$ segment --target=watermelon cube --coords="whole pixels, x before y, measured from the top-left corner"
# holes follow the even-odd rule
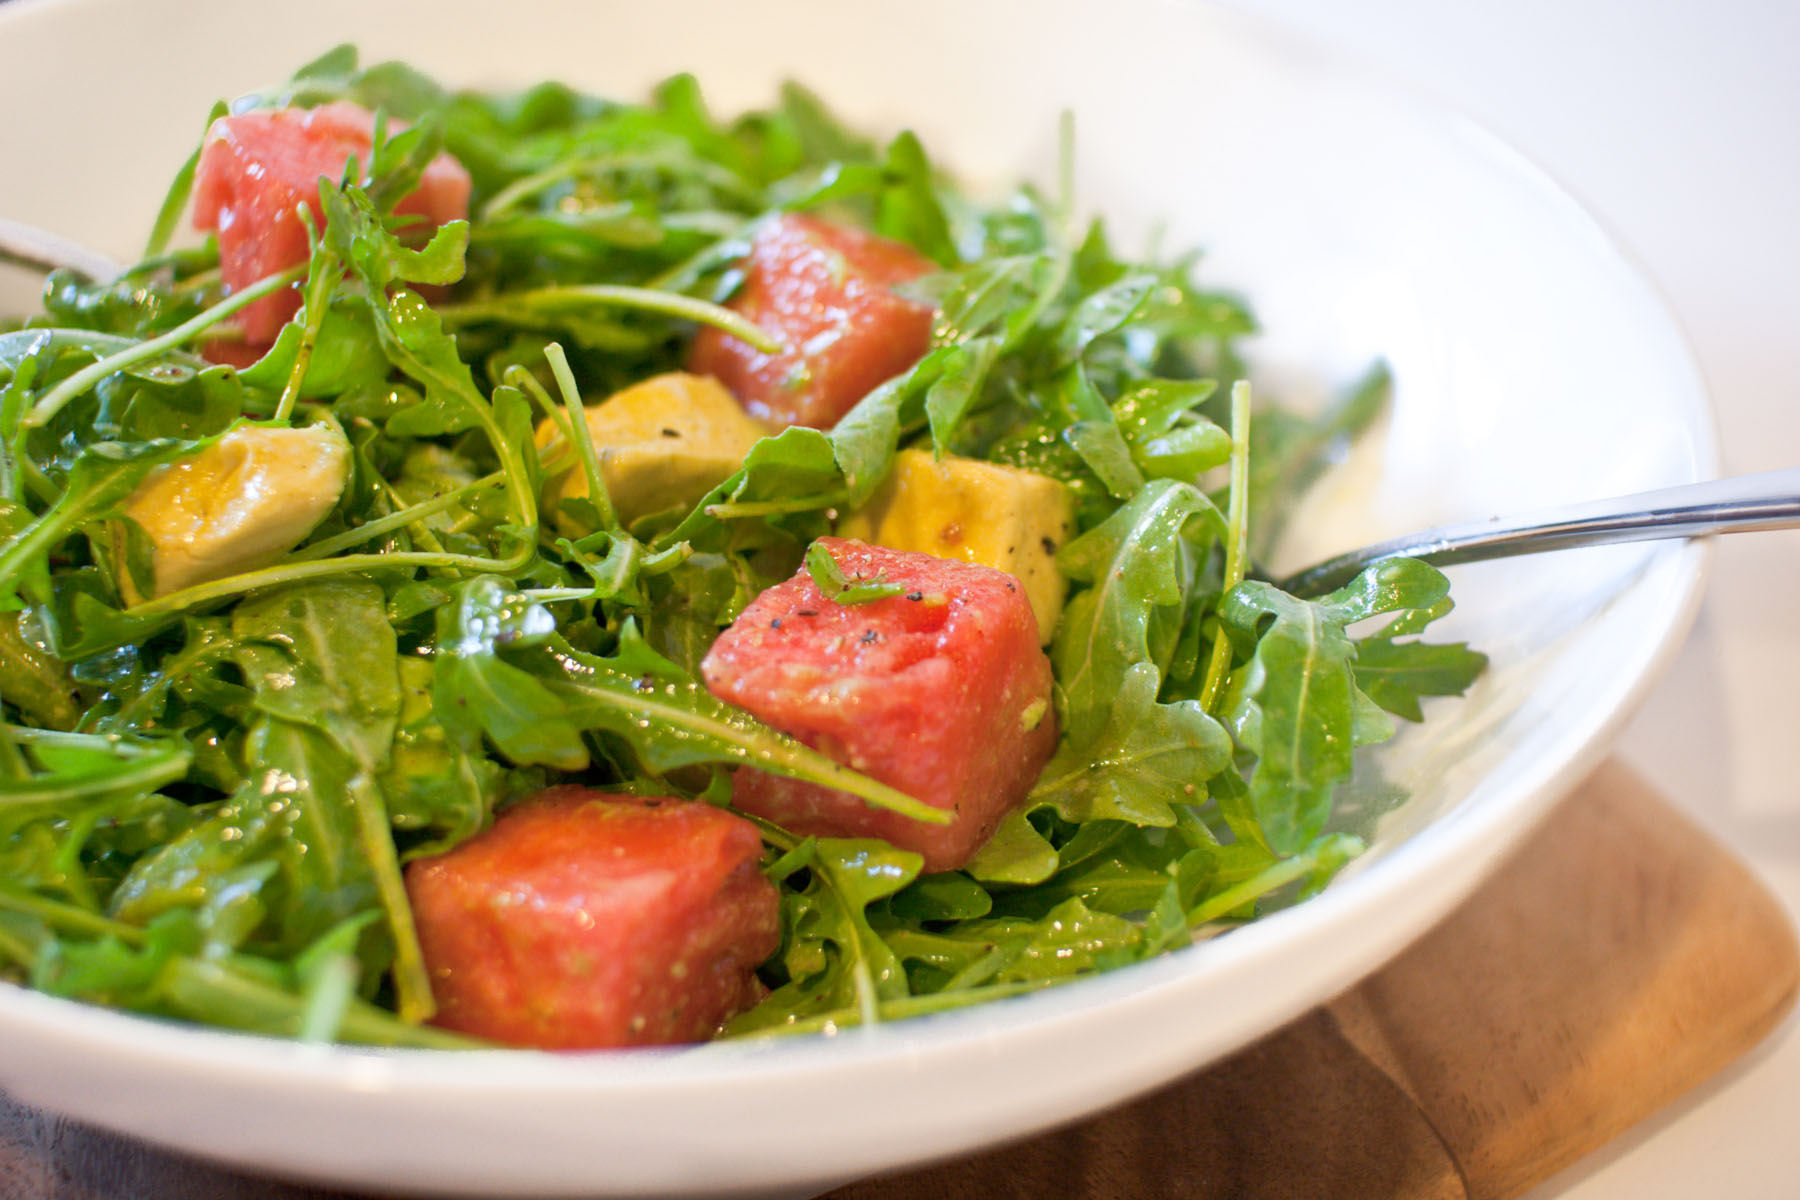
[[[340,101],[309,109],[290,108],[252,111],[217,119],[207,134],[193,183],[193,218],[196,229],[217,232],[222,282],[228,291],[239,290],[275,272],[307,261],[309,244],[297,210],[303,204],[322,228],[317,180],[322,176],[338,181],[352,156],[366,169],[373,141],[374,115],[354,103]],[[471,184],[469,175],[453,157],[441,153],[427,166],[418,188],[397,205],[397,212],[422,216],[434,226],[466,217]],[[300,306],[299,285],[256,301],[238,313],[238,325],[250,343],[268,344]]]
[[[806,569],[761,593],[714,643],[701,666],[709,690],[842,763],[950,814],[948,825],[932,825],[874,807],[846,792],[741,767],[734,776],[733,804],[800,834],[879,838],[922,855],[926,872],[959,868],[992,834],[1001,819],[1024,799],[1056,744],[1051,672],[1024,589],[1013,576],[993,568],[828,537],[822,543],[848,579],[881,579],[904,586],[901,594],[851,606],[826,598]]]
[[[777,947],[780,926],[777,890],[758,870],[762,843],[754,824],[704,802],[610,794],[565,785],[549,789],[505,811],[490,829],[442,854],[408,864],[406,885],[443,1027],[514,1045],[559,1049],[656,1045],[704,1040],[763,995],[755,970]]]
[[[755,239],[745,268],[746,282],[729,306],[785,344],[781,351],[768,355],[710,326],[699,334],[690,353],[689,370],[718,377],[752,415],[776,426],[801,425],[828,430],[871,389],[909,368],[929,349],[934,307],[896,294],[892,287],[935,270],[934,264],[902,243],[803,214],[789,214],[769,224]]]

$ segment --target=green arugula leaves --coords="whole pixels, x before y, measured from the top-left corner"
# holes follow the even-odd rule
[[[848,578],[822,542],[815,542],[808,548],[805,558],[805,565],[816,586],[825,597],[839,604],[850,605],[862,604],[898,595],[905,591],[905,585],[887,581],[878,574],[868,578]]]
[[[759,592],[803,568],[834,603],[872,602],[899,585],[847,577],[816,540],[878,489],[901,447],[981,459],[1050,475],[1076,497],[1076,529],[1055,560],[1071,589],[1051,646],[1058,746],[1028,797],[962,871],[920,875],[921,857],[876,841],[802,837],[762,822],[766,873],[781,889],[783,944],[761,971],[770,993],[730,1033],[800,1032],[903,1017],[1013,995],[1160,954],[1316,891],[1360,846],[1331,823],[1355,751],[1475,681],[1484,656],[1420,636],[1451,608],[1443,576],[1414,562],[1382,563],[1330,597],[1305,602],[1245,576],[1250,549],[1276,537],[1291,501],[1380,409],[1390,381],[1379,365],[1315,419],[1250,404],[1235,341],[1256,327],[1243,302],[1194,283],[1194,257],[1149,262],[1116,252],[1102,223],[1076,224],[1071,199],[1027,188],[991,207],[959,193],[910,132],[875,145],[792,84],[769,109],[721,120],[684,75],[632,105],[548,85],[505,96],[448,90],[402,63],[365,66],[344,46],[243,106],[354,101],[380,113],[369,159],[321,181],[307,262],[225,297],[213,243],[169,251],[198,158],[178,170],[142,261],[115,284],[52,276],[41,315],[0,336],[0,973],[63,995],[281,1036],[448,1048],[470,1043],[427,1026],[434,1007],[403,883],[402,864],[476,836],[502,807],[555,781],[724,802],[741,764],[838,790],[922,822],[946,815],[717,700],[695,677],[711,642]],[[937,307],[929,351],[826,431],[792,427],[757,441],[736,471],[691,506],[621,522],[604,495],[596,446],[573,439],[591,494],[558,514],[590,521],[577,538],[540,520],[543,478],[536,426],[586,429],[584,404],[682,363],[698,327],[768,342],[729,307],[750,241],[766,221],[805,209],[907,242],[937,268],[902,290]],[[119,512],[143,482],[247,422],[341,428],[352,464],[339,502],[302,544],[270,564],[135,603],[157,548]],[[473,176],[472,218],[429,230],[394,211],[441,149]],[[301,311],[244,370],[208,363],[232,339],[231,314],[260,295],[298,284]]]

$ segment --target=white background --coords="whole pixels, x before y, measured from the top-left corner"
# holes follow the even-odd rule
[[[1717,408],[1726,471],[1742,473],[1800,465],[1800,4],[1790,0],[1388,0],[1237,0],[1238,6],[1334,43],[1478,119],[1542,166],[1600,218],[1663,293],[1690,340]],[[1622,756],[1750,860],[1796,915],[1800,907],[1800,531],[1721,539],[1706,604],[1688,646],[1622,741]],[[1791,1200],[1800,1194],[1800,1021],[1791,1018],[1756,1053],[1698,1092],[1532,1194],[1529,1200],[1671,1200],[1718,1196],[1744,1200]]]

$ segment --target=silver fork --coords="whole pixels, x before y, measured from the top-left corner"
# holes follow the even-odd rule
[[[1413,557],[1441,566],[1594,545],[1800,527],[1800,469],[1795,467],[1739,477],[1669,487],[1615,498],[1578,503],[1512,517],[1498,517],[1436,527],[1341,554],[1287,576],[1276,585],[1297,596],[1317,596],[1345,584],[1370,563],[1393,557]]]
[[[123,267],[108,257],[76,242],[27,224],[0,217],[0,261],[40,271],[65,268],[95,282],[110,282],[122,273]]]

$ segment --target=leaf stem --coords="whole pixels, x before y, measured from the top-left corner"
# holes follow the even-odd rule
[[[0,884],[0,911],[9,911],[37,917],[53,928],[83,935],[114,937],[128,945],[139,946],[144,942],[144,931],[139,927],[110,919],[82,908],[30,893],[14,891],[10,885]]]
[[[658,700],[656,692],[631,689],[628,694],[572,680],[560,681],[556,687],[599,707],[633,715],[642,728],[654,722],[674,731],[678,740],[709,739],[729,745],[733,762],[852,793],[872,807],[891,811],[926,824],[939,825],[949,822],[950,814],[858,772],[795,739],[757,723],[749,731],[712,714],[695,710],[675,700]],[[702,696],[711,696],[696,684],[669,686],[691,688]],[[726,705],[726,711],[744,715]]]
[[[0,391],[0,501],[15,501],[19,498],[18,461],[24,459],[23,446],[15,448],[13,443],[24,402],[38,371],[40,359],[33,355],[22,359],[12,371],[12,379]]]
[[[317,976],[306,992],[304,1008],[296,1040],[305,1043],[327,1043],[334,1040],[348,1009],[357,980],[357,962],[350,954],[337,954],[331,956],[319,966]]]
[[[535,551],[530,543],[521,542],[521,550],[503,560],[456,554],[411,552],[353,555],[317,561],[291,562],[189,587],[124,611],[134,618],[152,618],[172,614],[206,602],[277,585],[356,572],[406,568],[453,569],[483,573],[512,574],[527,564]]]
[[[310,208],[303,205],[296,207],[311,243],[308,274],[302,302],[304,317],[300,344],[276,407],[273,420],[287,422],[299,398],[304,379],[313,357],[331,292],[337,281],[339,261],[335,253],[323,247],[314,226]]]
[[[594,588],[529,588],[520,590],[518,595],[534,603],[552,603],[588,599],[594,595]]]
[[[193,958],[176,958],[166,967],[161,998],[191,1019],[261,1032],[295,1033],[304,1025],[309,999],[263,982],[229,964]],[[339,1040],[366,1044],[441,1049],[480,1049],[489,1044],[433,1027],[409,1025],[367,1003],[351,997],[336,1034]]]
[[[253,303],[281,289],[302,276],[305,267],[296,266],[267,277],[218,303],[164,334],[102,358],[65,379],[42,398],[23,416],[22,425],[27,429],[46,425],[63,407],[112,373],[179,347],[196,335]]]
[[[890,1021],[956,1009],[1001,998],[1025,994],[1062,984],[1081,975],[1073,975],[1012,982],[987,984],[958,991],[942,991],[879,1001],[876,1007],[879,1018]],[[859,1007],[838,1009],[777,1025],[752,1029],[742,1033],[727,1033],[727,1037],[743,1039],[827,1032],[843,1026],[854,1026],[860,1023],[863,1011]]]
[[[436,1006],[418,938],[417,927],[408,901],[394,842],[391,820],[382,791],[366,773],[355,778],[348,788],[350,804],[365,857],[372,870],[377,894],[395,944],[395,956],[392,972],[398,1018],[410,1025],[419,1025],[435,1014]]]
[[[1251,395],[1249,382],[1240,380],[1233,384],[1231,399],[1231,448],[1225,572],[1221,587],[1221,598],[1244,580],[1247,564]],[[1210,712],[1216,712],[1217,703],[1229,674],[1231,663],[1231,646],[1223,625],[1216,629],[1200,698],[1202,706]]]
[[[22,781],[30,778],[31,774],[30,768],[12,733],[10,726],[0,724],[0,781]]]
[[[413,535],[418,545],[426,551],[434,553],[446,553],[445,549],[434,533],[421,521],[415,520],[412,526]],[[376,472],[372,477],[373,486],[396,512],[409,507],[391,483]],[[505,480],[505,471],[497,473]]]
[[[15,748],[21,743],[94,749],[112,754],[123,764],[116,769],[86,770],[11,781],[0,795],[0,812],[9,807],[60,802],[90,796],[128,792],[146,793],[185,777],[193,755],[188,750],[172,746],[138,747],[107,736],[59,733],[0,724],[0,741]]]
[[[0,957],[9,959],[19,967],[29,969],[37,958],[37,949],[32,943],[22,938],[14,936],[4,925],[0,923]]]
[[[615,529],[619,526],[617,515],[601,470],[579,390],[560,343],[550,342],[544,351],[570,416],[569,431],[581,463],[588,487],[588,501],[595,508],[602,528]]]
[[[144,251],[144,258],[151,259],[163,254],[177,227],[190,195],[199,160],[205,147],[205,135],[211,131],[213,123],[228,114],[229,108],[223,100],[219,100],[211,107],[201,142],[176,173],[156,217]]]
[[[1306,876],[1318,868],[1321,855],[1315,847],[1274,863],[1253,876],[1208,897],[1188,912],[1187,920],[1190,927],[1203,925],[1218,919],[1228,913]]]
[[[632,153],[608,153],[568,159],[538,172],[521,177],[495,193],[482,208],[481,215],[484,220],[491,220],[524,199],[553,184],[585,174],[598,175],[608,171],[673,167],[700,174],[712,186],[733,192],[738,198],[753,199],[760,194],[748,188],[742,179],[726,168],[690,154],[636,152]]]
[[[593,284],[556,286],[499,295],[490,299],[438,306],[437,313],[448,324],[463,324],[486,319],[516,323],[522,309],[546,312],[592,305],[618,307],[647,311],[712,326],[766,354],[777,354],[783,347],[781,342],[733,310],[679,293],[622,285]]]
[[[481,490],[504,485],[507,480],[503,472],[494,472],[465,485],[342,532],[296,551],[289,558],[290,562],[312,561],[327,558],[345,549],[364,544],[384,534],[414,524],[438,513],[455,507],[471,494]]]
[[[848,497],[846,492],[840,490],[815,495],[763,501],[727,502],[705,506],[705,514],[719,520],[807,511],[829,507],[844,502]]]

